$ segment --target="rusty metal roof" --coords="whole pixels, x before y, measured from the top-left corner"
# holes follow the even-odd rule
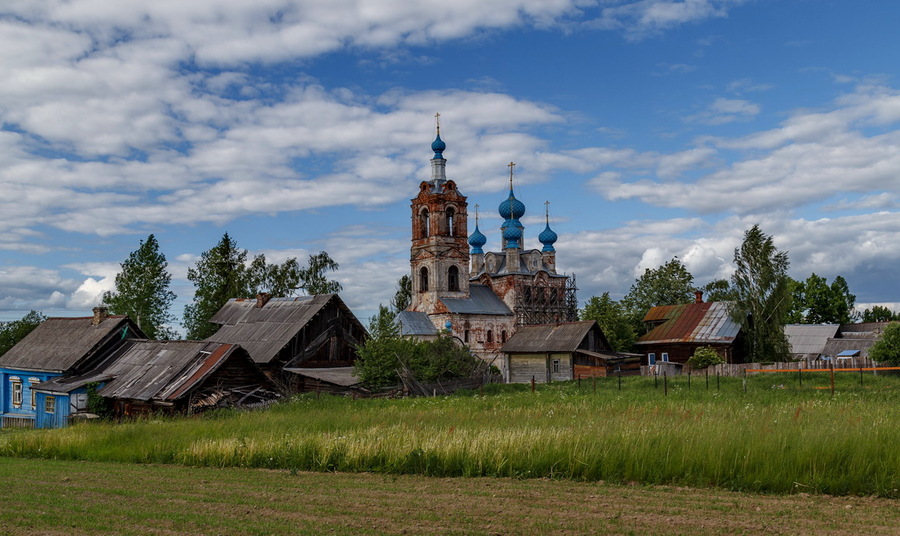
[[[502,348],[503,353],[530,353],[553,352],[575,352],[579,347],[591,329],[598,325],[594,321],[581,321],[564,323],[520,326],[512,336]]]
[[[365,332],[364,328],[337,294],[324,294],[320,295],[280,298],[272,298],[262,307],[257,307],[257,299],[231,299],[212,317],[211,322],[221,325],[220,329],[206,340],[212,341],[238,344],[247,350],[255,363],[268,363],[327,305],[332,301]]]
[[[203,341],[143,341],[134,341],[103,373],[112,378],[98,393],[103,396],[112,398],[140,400],[174,401],[198,386],[233,355],[250,360],[246,351],[235,345]]]
[[[103,346],[103,342],[109,338],[145,337],[125,315],[109,316],[97,325],[92,325],[93,317],[62,318],[58,317],[48,318],[12,348],[0,357],[0,367],[36,371],[65,372],[79,364],[89,360]]]
[[[660,323],[648,333],[639,338],[636,344],[647,344],[665,342],[714,343],[732,343],[740,330],[740,326],[731,319],[728,310],[728,302],[706,302],[653,307],[644,318],[644,322]]]

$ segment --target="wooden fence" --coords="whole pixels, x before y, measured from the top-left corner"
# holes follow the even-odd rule
[[[746,370],[758,371],[765,370],[829,369],[834,364],[835,370],[847,369],[852,370],[857,370],[861,367],[865,369],[878,366],[875,362],[868,358],[857,357],[849,359],[806,359],[797,361],[768,363],[722,364],[709,367],[701,371],[707,370],[711,376],[717,374],[724,377],[738,377],[743,376]],[[654,367],[641,366],[641,374],[645,376],[661,375],[672,376],[685,374],[692,369],[688,366],[676,363],[657,363]],[[699,373],[697,369],[692,373]]]

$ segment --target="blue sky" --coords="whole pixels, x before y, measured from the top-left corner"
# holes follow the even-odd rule
[[[640,273],[678,255],[701,284],[731,274],[733,251],[745,230],[758,223],[790,257],[793,278],[845,276],[860,306],[900,305],[900,86],[895,22],[900,19],[900,4],[873,1],[779,0],[524,0],[436,2],[333,0],[56,1],[8,0],[0,8],[0,279],[0,320],[19,318],[32,308],[60,316],[85,315],[112,286],[120,262],[152,232],[170,263],[178,318],[193,292],[185,271],[227,231],[245,248],[276,261],[325,249],[341,264],[342,297],[363,320],[392,296],[397,279],[409,270],[409,201],[428,172],[435,113],[440,111],[448,175],[480,210],[489,249],[499,249],[498,205],[505,197],[508,162],[516,162],[516,192],[526,204],[526,247],[536,247],[548,199],[560,270],[577,275],[580,302],[606,291],[620,299]]]

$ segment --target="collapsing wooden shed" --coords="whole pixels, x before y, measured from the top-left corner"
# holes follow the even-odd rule
[[[367,339],[367,331],[337,294],[281,298],[270,298],[265,294],[259,294],[256,299],[230,299],[210,321],[221,325],[217,333],[206,340],[240,345],[246,349],[254,362],[285,391],[294,392],[301,391],[305,382],[290,370],[346,367],[352,367],[357,357],[356,347]]]

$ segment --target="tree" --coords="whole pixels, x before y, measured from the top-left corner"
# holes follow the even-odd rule
[[[324,275],[327,270],[335,271],[340,266],[324,251],[310,256],[307,267],[301,267],[296,258],[291,258],[280,264],[268,264],[264,254],[257,255],[247,264],[248,251],[238,248],[236,241],[226,232],[218,244],[202,254],[196,265],[188,270],[188,278],[196,287],[193,302],[185,307],[184,324],[189,339],[204,339],[215,333],[219,327],[208,321],[229,299],[251,297],[261,292],[269,293],[271,297],[283,297],[292,295],[297,289],[304,289],[310,295],[338,292],[342,287],[337,281],[329,281]]]
[[[188,269],[187,277],[195,286],[195,294],[192,302],[185,307],[184,324],[187,339],[204,339],[214,334],[219,327],[208,320],[231,298],[246,297],[250,294],[250,282],[245,264],[248,251],[239,249],[236,243],[226,232],[218,244],[211,249],[202,253],[195,267]]]
[[[708,283],[700,289],[703,293],[706,302],[727,302],[734,301],[736,294],[729,281],[725,279],[718,279]]]
[[[341,284],[336,281],[330,281],[325,276],[325,271],[335,271],[339,268],[339,264],[332,259],[325,250],[309,256],[307,267],[300,271],[301,278],[303,282],[302,287],[308,294],[313,295],[335,293],[339,292],[342,288]]]
[[[786,321],[793,323],[819,324],[823,323],[844,324],[852,322],[856,316],[854,311],[855,297],[849,290],[846,280],[841,276],[837,276],[829,286],[826,279],[813,273],[803,282],[792,281],[792,305],[789,311]]]
[[[394,312],[399,312],[407,310],[411,303],[412,299],[412,282],[409,275],[403,275],[398,281],[398,287],[391,301],[391,307]]]
[[[900,313],[896,313],[886,307],[878,305],[874,305],[871,310],[867,308],[863,312],[861,318],[861,322],[884,322],[900,320]]]
[[[625,309],[637,333],[641,332],[643,319],[651,308],[655,306],[689,303],[695,299],[693,283],[693,277],[680,260],[676,257],[656,269],[648,269],[637,279],[621,302]]]
[[[743,242],[740,247],[735,249],[734,260],[736,270],[731,279],[736,295],[736,300],[732,302],[730,312],[734,321],[741,324],[747,347],[748,358],[752,361],[786,361],[791,353],[782,323],[791,306],[790,279],[787,275],[789,260],[786,252],[780,252],[774,245],[772,237],[765,234],[755,225],[745,233]]]
[[[609,292],[605,292],[601,297],[594,296],[589,299],[579,313],[580,320],[592,320],[596,321],[607,338],[614,351],[624,352],[629,351],[637,338],[634,327],[623,306],[610,298]]]
[[[882,334],[882,338],[875,343],[870,349],[869,353],[869,357],[880,364],[884,364],[892,366],[900,366],[900,322],[892,322],[886,326]]]
[[[0,355],[4,354],[43,322],[48,318],[38,311],[32,310],[20,319],[8,322],[0,323]]]
[[[159,245],[154,235],[150,234],[145,241],[141,241],[137,250],[131,252],[128,258],[120,264],[121,268],[115,279],[115,290],[105,292],[101,301],[108,306],[111,313],[128,315],[150,339],[173,338],[175,331],[165,326],[175,321],[175,317],[168,312],[177,295],[169,289],[171,275],[167,270],[168,265],[165,256],[159,252]]]
[[[296,258],[291,258],[280,264],[268,264],[264,254],[257,254],[247,269],[250,289],[250,294],[267,293],[274,297],[283,297],[293,295],[294,291],[301,287],[302,270]]]
[[[441,335],[436,340],[419,342],[410,338],[402,337],[398,326],[395,321],[396,315],[387,307],[380,304],[378,314],[370,319],[369,328],[370,338],[363,344],[358,347],[358,358],[355,363],[355,373],[365,385],[374,389],[398,384],[400,380],[398,372],[403,367],[409,370],[418,381],[427,382],[470,376],[477,368],[481,362],[470,353],[466,347],[458,345],[452,337]]]

